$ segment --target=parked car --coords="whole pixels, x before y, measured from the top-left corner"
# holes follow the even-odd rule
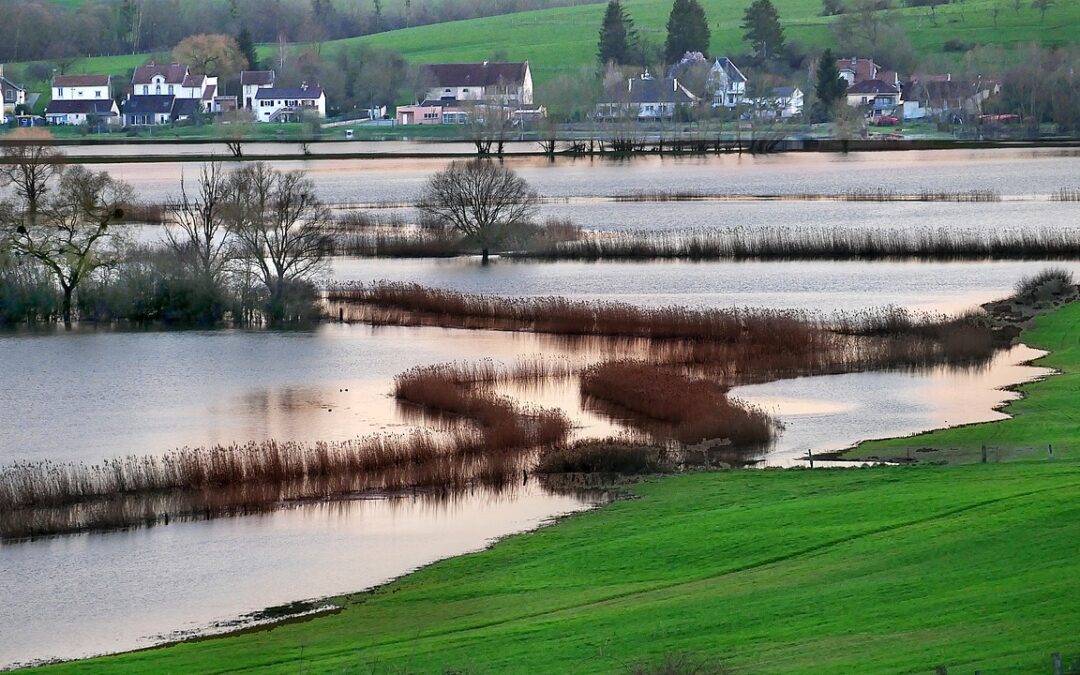
[[[877,116],[870,123],[875,126],[895,126],[899,124],[899,118],[892,116]]]

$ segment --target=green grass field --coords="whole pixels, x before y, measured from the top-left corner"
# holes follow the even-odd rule
[[[1009,420],[937,431],[910,437],[865,443],[849,454],[853,459],[874,456],[887,458],[904,456],[918,448],[933,448],[939,451],[932,453],[911,453],[916,457],[927,460],[945,459],[952,462],[980,461],[982,445],[986,445],[990,459],[1013,459],[1048,455],[1047,446],[1051,444],[1057,457],[1080,458],[1080,303],[1074,303],[1056,312],[1039,318],[1034,329],[1025,333],[1022,338],[1025,344],[1052,352],[1035,364],[1059,370],[1061,374],[1019,387],[1025,397],[1008,405],[1005,411],[1015,417]]]
[[[594,63],[597,37],[605,3],[543,10],[418,27],[325,43],[324,51],[362,42],[399,51],[415,63],[474,61],[490,58],[497,51],[505,52],[510,59],[528,59],[533,66],[538,83]],[[989,8],[1002,4],[1001,0],[967,0],[961,4],[950,4],[938,10],[937,26],[932,25],[923,9],[902,9],[899,14],[919,54],[940,54],[947,40],[956,39],[971,43],[1013,45],[1036,41],[1046,44],[1062,44],[1080,40],[1080,2],[1060,2],[1048,12],[1045,23],[1040,22],[1039,13],[1026,3],[1018,13],[1007,7],[998,18],[998,26],[995,30]],[[815,48],[832,45],[829,24],[835,19],[820,17],[821,0],[775,0],[789,38]],[[739,24],[748,0],[702,0],[710,21],[712,36],[711,51],[716,54],[746,52]],[[643,35],[662,44],[671,0],[627,0],[625,4]],[[85,59],[77,64],[73,71],[123,73],[148,59],[148,54]],[[267,45],[260,49],[260,56],[269,57],[275,49]]]
[[[693,663],[723,664],[739,672],[798,673],[857,673],[931,672],[940,664],[955,672],[1009,673],[1050,671],[1051,653],[1080,657],[1080,586],[1074,582],[1080,572],[1080,458],[1054,458],[1003,463],[851,469],[702,473],[641,483],[631,489],[635,496],[531,534],[513,537],[487,551],[444,561],[373,592],[347,598],[340,614],[250,633],[47,668],[55,672],[479,672],[630,672],[634,664],[654,665],[673,655],[689,654]],[[1080,303],[1044,317],[1028,341],[1062,349],[1051,361],[1071,374],[1033,387],[1013,437],[1045,432],[1048,419],[1072,413],[1075,401],[1076,332]]]

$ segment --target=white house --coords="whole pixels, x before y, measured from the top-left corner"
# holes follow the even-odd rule
[[[275,71],[271,70],[263,71],[242,71],[240,78],[242,93],[242,108],[247,111],[253,111],[255,108],[255,102],[256,94],[259,89],[274,87],[275,77]]]
[[[13,82],[5,77],[3,64],[0,64],[0,103],[0,117],[4,117],[6,122],[6,117],[13,115],[16,106],[22,105],[26,105],[26,91],[24,87]]]
[[[853,107],[866,109],[868,115],[890,115],[896,112],[897,107],[901,105],[901,92],[899,86],[880,80],[872,79],[858,82],[847,89],[847,104]]]
[[[219,78],[202,75],[192,75],[188,66],[177,63],[162,65],[151,62],[136,68],[132,78],[131,91],[123,107],[123,120],[126,125],[163,124],[188,118],[195,114],[211,112]]]
[[[83,125],[93,118],[104,124],[118,124],[120,120],[119,110],[111,95],[111,77],[107,75],[62,75],[54,77],[51,86],[51,101],[45,111],[45,116],[49,124],[64,125]]]
[[[747,78],[728,57],[721,57],[716,59],[711,69],[707,80],[709,89],[713,94],[712,107],[717,108],[721,107],[736,108],[746,95]]]
[[[259,88],[255,95],[256,113],[256,122],[299,122],[305,114],[316,114],[320,117],[326,117],[326,97],[321,87],[303,84],[297,88],[283,88],[273,87]]]
[[[620,88],[606,92],[596,107],[596,115],[600,118],[628,118],[643,121],[666,120],[672,119],[678,110],[691,108],[701,100],[685,87],[676,78],[654,79],[647,70],[640,77],[627,79],[627,85],[625,89]]]
[[[449,64],[435,64],[426,66],[425,70],[431,83],[425,98],[432,101],[480,101],[508,106],[531,106],[533,102],[533,80],[529,62],[509,63],[485,61],[481,63]]]

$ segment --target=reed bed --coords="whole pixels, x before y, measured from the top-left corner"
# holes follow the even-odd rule
[[[521,452],[488,457],[442,455],[418,464],[394,466],[383,470],[354,475],[336,475],[281,482],[262,482],[192,489],[181,489],[112,495],[62,505],[0,510],[0,539],[17,539],[86,531],[162,525],[175,521],[198,520],[253,514],[306,503],[367,497],[405,495],[438,502],[449,500],[469,487],[478,484],[497,491],[512,489],[523,471],[532,464],[530,456]]]
[[[727,229],[597,234],[512,254],[514,257],[553,260],[640,260],[663,259],[712,260],[879,260],[888,259],[985,260],[996,259],[1019,260],[1049,259],[1074,260],[1080,257],[1080,228],[1019,228],[1011,230],[989,230],[974,228],[893,228],[885,229],[760,227]]]
[[[638,418],[667,423],[671,428],[664,433],[685,445],[711,441],[742,447],[759,447],[771,442],[776,426],[764,411],[726,396],[726,388],[711,380],[691,378],[668,369],[640,361],[609,361],[588,368],[581,376],[581,392],[587,399],[595,399],[632,413]]]
[[[473,421],[479,426],[479,435],[459,439],[456,444],[457,454],[496,454],[503,451],[552,446],[566,441],[572,424],[562,411],[521,405],[506,397],[469,386],[485,377],[496,379],[499,372],[484,365],[446,365],[415,368],[395,376],[394,395],[398,400],[429,409],[441,415],[459,416]]]
[[[973,203],[997,202],[1002,200],[1000,193],[990,190],[950,191],[937,191],[925,190],[914,193],[903,193],[885,189],[854,189],[835,193],[795,193],[755,194],[749,195],[693,190],[642,190],[611,195],[610,200],[620,203],[647,202],[676,202],[718,200],[765,200],[883,202],[940,202]]]
[[[1020,278],[1015,287],[1015,294],[1018,299],[1043,299],[1060,295],[1064,293],[1074,285],[1074,275],[1066,269],[1060,268],[1048,268],[1036,274]]]
[[[812,344],[821,334],[805,313],[770,310],[701,310],[684,307],[644,308],[623,303],[579,301],[558,297],[520,298],[475,295],[424,287],[416,284],[383,282],[371,284],[350,284],[332,287],[326,291],[326,299],[347,311],[351,320],[394,325],[434,325],[443,327],[512,330],[575,336],[602,336],[630,338],[707,340],[717,342],[754,342],[760,344]]]
[[[1051,201],[1062,202],[1080,202],[1080,188],[1063,187],[1051,195]]]
[[[555,448],[541,454],[533,469],[537,473],[546,475],[566,473],[636,475],[671,473],[674,469],[668,448],[618,438],[581,440],[564,447]]]

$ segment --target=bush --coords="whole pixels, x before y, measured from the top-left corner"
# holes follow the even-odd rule
[[[1024,277],[1015,285],[1016,295],[1019,299],[1045,299],[1062,294],[1074,284],[1074,278],[1072,273],[1062,268],[1048,268],[1034,275]]]
[[[543,454],[534,469],[537,473],[546,474],[571,473],[603,473],[629,475],[668,473],[672,471],[671,465],[665,461],[665,449],[653,446],[638,444],[614,438],[607,439],[591,439],[579,441],[568,447],[557,448]]]
[[[944,42],[943,48],[945,52],[966,52],[974,48],[976,44],[957,39],[950,39]]]

